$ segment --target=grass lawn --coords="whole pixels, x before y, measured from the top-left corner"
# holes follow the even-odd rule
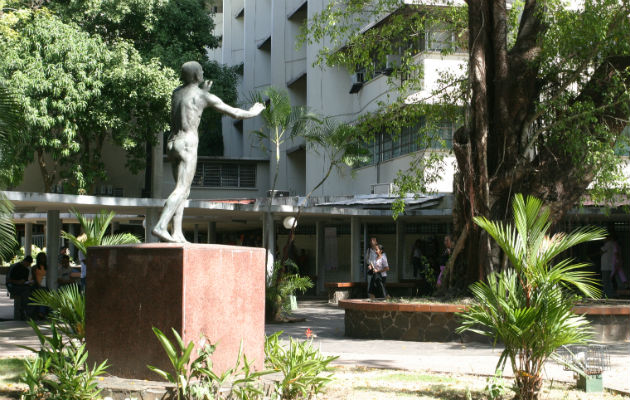
[[[20,358],[8,358],[4,359],[0,359],[0,383],[18,383],[19,377],[23,372],[25,367],[24,364],[24,360]]]
[[[334,379],[326,388],[324,394],[317,399],[339,400],[344,399],[378,400],[391,399],[457,400],[474,400],[489,399],[485,389],[488,378],[479,376],[444,374],[407,371],[400,371],[358,368],[336,368]],[[545,381],[543,392],[540,397],[541,400],[613,400],[630,399],[624,396],[607,392],[601,393],[586,393],[575,389],[575,385],[567,385],[566,383]],[[509,379],[504,379],[504,394],[497,399],[507,400],[513,398],[513,393],[509,388],[513,382]]]

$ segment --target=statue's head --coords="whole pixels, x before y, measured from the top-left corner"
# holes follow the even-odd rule
[[[203,71],[202,67],[198,62],[194,61],[190,61],[182,64],[181,77],[182,81],[186,84],[197,83],[201,83],[203,80]]]

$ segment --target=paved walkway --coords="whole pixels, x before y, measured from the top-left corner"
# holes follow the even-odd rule
[[[403,369],[470,374],[493,375],[501,350],[487,345],[473,343],[465,344],[454,342],[444,343],[354,339],[344,337],[344,311],[323,301],[315,300],[300,302],[300,309],[295,312],[293,316],[306,318],[305,322],[278,324],[267,324],[266,335],[279,331],[284,331],[285,335],[304,340],[306,329],[310,328],[315,336],[314,341],[326,355],[338,355],[337,365],[357,365],[376,368]],[[38,342],[31,329],[25,322],[15,321],[1,321],[12,317],[12,305],[4,289],[0,289],[0,358],[30,356],[29,352],[16,346],[18,344],[37,347]],[[604,383],[606,387],[630,393],[630,342],[610,344],[611,369],[604,374]],[[546,378],[567,381],[573,380],[571,372],[565,371],[559,366],[549,362],[545,372]],[[510,374],[509,367],[505,374]]]
[[[320,346],[322,352],[329,355],[338,355],[337,364],[384,368],[403,369],[470,374],[493,375],[502,349],[479,343],[470,343],[464,344],[456,342],[439,343],[433,342],[411,342],[407,341],[352,339],[344,337],[344,311],[323,301],[302,301],[293,316],[306,318],[305,322],[281,324],[267,324],[266,335],[281,330],[293,338],[305,339],[305,329],[310,328],[315,336],[314,343]],[[604,385],[609,388],[630,393],[630,342],[609,344],[611,359],[611,370],[604,372]],[[550,361],[545,370],[545,378],[573,382],[573,373]],[[511,375],[511,368],[507,365],[505,375]]]

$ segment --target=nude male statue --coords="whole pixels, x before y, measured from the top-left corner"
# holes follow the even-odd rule
[[[183,85],[175,89],[172,95],[171,126],[170,135],[167,145],[168,155],[173,167],[173,172],[176,182],[175,188],[166,201],[159,220],[153,229],[152,234],[165,242],[186,243],[182,230],[182,222],[185,202],[190,192],[191,185],[196,171],[198,138],[198,128],[203,111],[207,107],[211,107],[220,112],[236,119],[245,119],[255,117],[265,108],[263,104],[259,103],[254,104],[248,111],[232,107],[226,104],[218,97],[209,92],[212,82],[203,80],[203,70],[199,63],[192,61],[183,64],[181,75]],[[168,224],[172,219],[172,234],[168,230]]]

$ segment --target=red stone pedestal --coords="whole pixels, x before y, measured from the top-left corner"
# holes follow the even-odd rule
[[[202,333],[217,347],[212,359],[215,372],[221,372],[234,366],[242,338],[244,352],[249,360],[255,360],[255,369],[262,369],[264,358],[265,249],[231,246],[191,244],[142,244],[134,245],[89,248],[86,296],[86,339],[90,362],[100,362],[107,359],[110,366],[107,373],[126,378],[159,380],[159,376],[148,369],[149,364],[170,371],[171,366],[163,349],[152,331],[152,327],[158,327],[174,341],[170,328],[176,328],[186,344],[192,340],[197,344]]]

